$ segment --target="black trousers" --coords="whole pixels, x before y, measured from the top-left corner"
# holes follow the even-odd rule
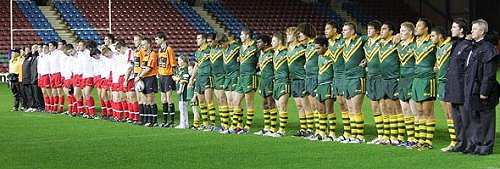
[[[37,84],[32,84],[31,86],[33,94],[34,100],[33,98],[34,102],[34,108],[42,108],[44,107],[44,103],[43,96],[41,89]]]
[[[467,147],[465,151],[469,153],[480,154],[484,155],[493,153],[493,147],[494,147],[496,131],[495,132],[496,122],[496,113],[495,108],[486,110],[478,111],[469,111],[471,116],[470,117],[471,121],[467,131],[471,137]]]
[[[24,84],[22,85],[23,95],[23,106],[25,106],[25,108],[35,108],[34,105],[34,100],[33,93],[32,89],[31,84]]]
[[[457,137],[457,143],[455,146],[454,150],[457,151],[463,151],[466,149],[467,145],[466,129],[467,129],[470,123],[470,116],[469,114],[465,112],[465,108],[463,104],[456,104],[452,103],[452,108],[454,124],[456,137]]]
[[[21,102],[21,92],[22,92],[20,84],[18,81],[14,80],[15,81],[10,81],[10,85],[11,91],[13,95],[14,99],[14,103],[13,107],[17,109],[17,107],[18,109]]]

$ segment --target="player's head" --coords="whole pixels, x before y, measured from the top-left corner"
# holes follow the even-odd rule
[[[297,27],[290,27],[286,29],[286,41],[287,43],[291,43],[297,41],[298,41],[298,34]]]
[[[109,47],[104,45],[101,49],[101,51],[102,55],[103,55],[109,58],[112,57],[113,52],[112,51]]]
[[[41,45],[41,47],[42,45],[41,50],[43,54],[47,54],[49,52],[49,48],[48,44],[45,43]]]
[[[66,40],[62,40],[58,42],[58,47],[56,47],[60,50],[63,50],[66,44],[67,44]]]
[[[328,39],[326,37],[320,36],[321,37],[317,37],[314,41],[315,45],[315,49],[318,54],[320,55],[324,55],[328,49]]]
[[[228,39],[227,35],[225,33],[221,32],[217,32],[215,39],[215,42],[224,46],[225,45],[226,45],[229,40]]]
[[[367,26],[367,33],[368,37],[376,37],[380,32],[381,25],[382,25],[380,21],[376,20],[372,20],[374,21],[369,22]]]
[[[31,46],[31,50],[34,55],[36,53],[39,52],[38,49],[39,51],[39,45],[38,44],[34,44]]]
[[[148,51],[152,49],[151,46],[152,48],[152,40],[148,38],[145,38],[141,43],[141,48],[142,46],[143,50]]]
[[[263,50],[267,48],[271,45],[271,38],[267,35],[258,35],[257,37],[256,35],[256,39],[257,47],[261,50]]]
[[[415,33],[415,25],[414,27],[413,23],[409,22],[403,22],[400,27],[400,35],[402,40],[403,40],[411,39],[413,36],[414,31]]]
[[[90,50],[97,48],[98,46],[97,42],[92,40],[90,40],[86,43],[86,47],[89,51]],[[104,45],[107,46],[109,45]]]
[[[122,54],[126,54],[127,49],[128,49],[124,40],[120,39],[121,40],[117,40],[115,48],[118,52]]]
[[[114,43],[115,39],[113,34],[106,34],[106,36],[104,38],[104,44],[106,45],[110,45]]]
[[[48,45],[49,48],[48,48],[50,52],[55,51],[53,50],[57,49],[57,42],[53,41],[50,41]]]
[[[218,46],[218,43],[215,42],[216,34],[214,33],[209,33],[207,34],[207,38],[206,40],[208,45],[210,45],[210,47],[214,48]]]
[[[299,39],[297,39],[301,42],[304,42],[309,39],[314,39],[317,35],[317,31],[315,27],[312,24],[308,23],[302,23],[297,26],[297,30],[299,33]]]
[[[324,32],[326,37],[329,38],[333,38],[333,36],[337,33],[338,29],[338,25],[333,22],[329,21],[328,21],[325,26],[325,32]]]
[[[134,45],[136,48],[140,48],[141,46],[142,40],[145,38],[140,34],[136,34],[135,36],[134,34],[133,41]]]
[[[79,40],[77,44],[77,51],[84,51],[85,50],[86,42],[83,40]]]
[[[31,54],[31,45],[28,45],[24,47],[24,50],[26,54]]]
[[[247,27],[243,27],[245,28],[242,28],[240,36],[242,44],[243,43],[249,41],[250,41],[253,36],[253,30]]]
[[[396,29],[394,23],[393,23],[389,21],[385,21],[382,25],[380,31],[380,37],[383,39],[387,39],[394,35],[397,30]]]
[[[417,22],[415,26],[415,36],[422,36],[430,34],[430,31],[433,26],[431,21],[429,19],[425,18],[420,18]]]
[[[346,22],[343,27],[342,30],[342,32],[343,38],[347,39],[353,37],[356,33],[356,29],[357,31],[356,25],[352,22]]]
[[[469,31],[469,22],[465,19],[461,18],[457,18],[453,20],[451,30],[450,28],[451,36],[454,37],[462,37],[466,35]]]
[[[485,20],[481,19],[477,19],[477,20],[472,21],[472,30],[471,28],[472,39],[476,40],[476,41],[481,39],[485,37],[488,32],[488,24]]]
[[[271,39],[271,44],[273,48],[273,49],[277,50],[280,46],[284,46],[286,41],[286,39],[284,38],[286,38],[284,34],[280,32],[273,34],[272,41]]]
[[[439,26],[437,27],[435,27],[431,29],[430,40],[431,38],[432,43],[436,45],[440,43],[440,41],[444,39],[445,36],[446,38],[445,29]]]
[[[206,34],[201,33],[199,34],[198,34],[196,38],[197,46],[201,46],[205,44],[206,44],[207,38]]]
[[[66,55],[70,56],[74,55],[76,51],[74,50],[74,46],[71,44],[67,44],[65,45],[63,50]]]
[[[187,55],[183,54],[181,54],[177,59],[177,61],[180,67],[181,66],[188,66],[189,62],[189,59]]]
[[[155,43],[159,45],[166,44],[166,40],[167,36],[164,32],[157,32],[155,38]]]

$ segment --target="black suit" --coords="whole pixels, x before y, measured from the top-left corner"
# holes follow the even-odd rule
[[[444,100],[451,102],[452,108],[454,125],[455,129],[455,133],[457,137],[457,143],[455,146],[455,151],[462,151],[466,148],[466,144],[465,137],[466,134],[464,129],[467,128],[470,122],[470,118],[464,112],[464,86],[465,64],[469,53],[472,47],[472,42],[464,39],[465,38],[454,38],[455,42],[452,48],[452,52],[450,58],[450,63],[447,72],[446,77],[448,81],[445,85],[445,92],[446,94]]]
[[[499,101],[500,86],[496,80],[497,65],[499,61],[498,52],[496,48],[491,43],[481,40],[478,42],[473,43],[472,52],[468,58],[465,70],[465,89],[464,91],[466,112],[470,114],[471,123],[467,129],[467,144],[466,152],[484,155],[492,153],[495,140],[496,115],[495,108]],[[479,95],[487,96],[487,99],[481,99]]]

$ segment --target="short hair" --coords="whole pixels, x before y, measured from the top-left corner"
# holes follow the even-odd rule
[[[164,40],[166,40],[166,36],[167,37],[165,33],[161,31],[156,33],[156,37],[160,38]]]
[[[488,31],[488,24],[485,20],[481,19],[477,19],[477,20],[472,21],[472,24],[477,24],[481,27],[484,32],[484,34],[485,36]]]
[[[98,55],[101,54],[101,51],[96,48],[92,48],[90,51],[90,56]]]
[[[428,29],[427,33],[430,33],[431,29],[433,26],[432,22],[430,20],[426,18],[419,18],[417,22],[419,21],[424,22],[425,25]]]
[[[143,35],[139,34],[137,34],[133,36],[136,37],[140,39],[140,40],[144,39]]]
[[[319,44],[321,46],[328,46],[329,43],[327,38],[323,36],[318,36],[320,37],[317,37],[314,41],[315,44]]]
[[[107,33],[105,37],[108,37],[109,40],[110,38],[113,43],[115,40],[114,35],[110,33],[108,35]]]
[[[246,34],[249,35],[250,38],[252,38],[254,34],[253,30],[252,29],[247,27],[243,27],[241,31],[241,32]]]
[[[207,39],[209,39],[215,41],[216,37],[216,34],[214,33],[208,33],[207,35]]]
[[[447,36],[444,28],[443,28],[439,26],[432,28],[431,32],[437,32],[435,33],[440,34],[444,37],[446,37]]]
[[[201,35],[202,40],[203,39],[207,39],[207,34],[201,33],[197,35]]]
[[[179,56],[184,62],[185,63],[189,64],[189,57],[187,55],[183,54],[182,54]]]
[[[401,22],[401,27],[404,27],[410,29],[411,32],[415,32],[415,27],[413,23],[407,21],[402,23]]]
[[[102,46],[101,51],[103,54],[108,52],[112,50],[107,46],[103,45],[105,46]]]
[[[57,47],[58,45],[56,41],[50,41],[49,44],[53,44],[52,45]]]
[[[347,26],[354,30],[356,33],[357,31],[357,27],[355,23],[351,22],[345,22],[344,26]]]
[[[81,43],[83,43],[85,45],[87,42],[84,40],[80,40],[79,39],[78,44]],[[42,44],[42,46],[44,45],[46,44]]]
[[[463,18],[457,18],[453,20],[453,23],[456,23],[459,27],[463,29],[463,33],[464,35],[468,33],[470,28],[468,20],[467,20]]]
[[[68,41],[64,40],[59,41],[63,44],[63,46],[67,44],[67,42]]]
[[[215,42],[220,43],[227,42],[228,40],[228,38],[226,34],[222,32],[217,32],[215,39]]]
[[[91,40],[86,43],[86,48],[89,49],[97,48],[98,45],[96,41]]]
[[[266,46],[269,46],[271,43],[271,38],[267,35],[258,35],[257,37],[256,35],[256,40],[262,40]]]
[[[64,46],[64,50],[69,50],[74,49],[74,46],[71,44],[67,44]]]
[[[390,31],[391,29],[393,32],[393,34],[397,32],[399,30],[396,30],[396,25],[392,22],[388,21],[384,21],[382,25],[387,25]]]
[[[338,25],[335,23],[331,21],[329,21],[325,23],[327,24],[325,25],[329,25],[333,28],[338,29]]]
[[[119,49],[126,46],[126,44],[124,40],[120,39],[119,41],[118,39],[115,47],[117,49]]]
[[[375,30],[379,32],[380,32],[380,27],[381,29],[382,23],[378,20],[374,20],[370,22],[367,24],[367,27],[370,26],[374,27]]]
[[[286,33],[288,34],[292,34],[294,37],[298,37],[298,34],[297,27],[290,27],[286,29]]]
[[[315,38],[317,35],[317,31],[316,29],[312,24],[308,23],[302,23],[297,26],[297,31],[304,34],[305,35],[311,38]]]
[[[276,32],[278,33],[274,33],[273,36],[274,37],[275,37],[279,40],[280,40],[282,45],[284,45],[286,41],[285,40],[285,35],[281,32]]]
[[[152,44],[152,40],[149,38],[144,38],[143,41],[144,41],[150,45]]]

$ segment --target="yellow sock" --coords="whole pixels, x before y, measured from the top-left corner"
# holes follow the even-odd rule
[[[355,116],[357,128],[357,138],[362,139],[364,139],[364,117],[363,113],[359,114],[356,114]]]
[[[343,125],[343,132],[346,137],[351,137],[351,136],[352,131],[351,130],[350,117],[348,112],[343,112],[341,113]]]
[[[216,121],[216,114],[215,105],[213,104],[208,104],[209,117],[210,123],[214,123],[215,125]]]
[[[307,120],[305,115],[303,114],[301,115],[299,115],[300,129],[306,131],[307,129]]]
[[[390,131],[391,131],[390,134],[391,132],[390,139],[392,140],[396,140],[397,138],[398,133],[397,126],[397,119],[396,115],[389,115]]]
[[[317,129],[317,133],[322,135],[324,136],[326,134],[327,130],[327,114],[323,114],[325,113],[317,115],[319,116],[319,132]]]
[[[269,109],[265,109],[263,110],[264,124],[264,130],[269,130],[270,128],[270,114]]]
[[[419,128],[419,143],[423,144],[427,138],[427,131],[426,120],[424,119],[419,119],[420,123]]]
[[[454,122],[453,119],[448,119],[447,122],[448,130],[450,135],[450,139],[451,139],[450,145],[454,145],[453,146],[457,144],[457,140],[455,132]]]
[[[320,126],[319,119],[319,112],[318,111],[314,111],[314,126],[316,130],[318,130]]]
[[[427,119],[425,125],[427,127],[426,129],[427,131],[425,143],[431,144],[432,146],[433,142],[433,139],[435,131],[435,127],[436,123],[435,124],[435,119]]]
[[[384,132],[384,136],[383,138],[387,140],[389,140],[391,135],[390,125],[389,116],[390,115],[384,114],[383,117],[383,124]]]
[[[328,114],[329,126],[329,134],[333,136],[336,136],[336,114],[333,112]]]
[[[286,128],[288,119],[288,113],[286,112],[281,112],[279,113],[280,119],[280,123],[279,130],[280,132],[284,133],[286,132]]]
[[[276,131],[277,119],[277,111],[276,109],[272,109],[269,111],[270,115],[270,130],[274,132]]]
[[[382,113],[378,112],[374,112],[374,121],[376,125],[377,133],[377,138],[382,138],[384,133],[384,130]]]
[[[246,124],[245,128],[249,130],[250,130],[251,126],[253,123],[253,119],[255,110],[253,109],[247,109],[247,115]]]
[[[403,114],[397,114],[397,118],[398,134],[398,139],[400,140],[404,140],[405,128],[404,118]]]
[[[414,117],[406,117],[405,120],[405,126],[408,139],[408,141],[411,141],[416,142],[415,135],[415,124]]]
[[[200,107],[200,111],[202,122],[202,123],[204,126],[208,126],[209,122],[208,121],[208,112],[206,104],[200,104],[199,107]]]
[[[314,126],[314,112],[309,112],[311,113],[307,113],[306,116],[307,127],[307,131],[312,132],[313,132]]]

